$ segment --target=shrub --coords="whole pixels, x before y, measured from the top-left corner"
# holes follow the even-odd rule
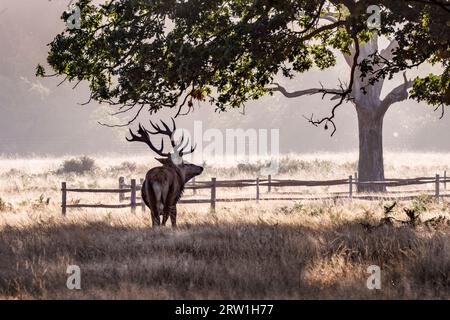
[[[60,169],[58,169],[57,173],[60,174],[69,173],[84,174],[88,172],[92,172],[95,168],[95,160],[91,158],[84,156],[83,157],[65,160],[62,165]]]
[[[0,212],[11,210],[13,209],[13,208],[11,204],[6,202],[1,198],[0,199]]]
[[[127,171],[128,172],[134,172],[137,170],[137,166],[136,163],[127,161],[123,162],[120,165],[111,167],[110,170],[110,171],[121,172]]]
[[[296,159],[292,159],[288,157],[285,157],[279,160],[279,174],[287,174],[294,173],[300,171],[312,171],[314,170],[318,172],[331,172],[333,169],[333,163],[330,161],[319,160],[317,159],[310,161],[300,160]],[[251,163],[247,162],[237,164],[237,170],[241,173],[250,174],[254,174],[259,172],[265,168],[270,167],[271,163],[270,161],[256,161],[258,162]]]
[[[243,173],[254,174],[260,171],[262,167],[262,165],[259,161],[258,163],[239,163],[237,166],[238,171],[239,171]]]
[[[294,173],[300,171],[312,171],[314,170],[322,172],[330,172],[332,169],[332,162],[328,161],[318,160],[316,159],[312,161],[308,161],[288,158],[283,158],[280,162],[279,172],[283,174],[290,173]]]
[[[423,195],[419,195],[413,202],[413,210],[417,212],[418,213],[426,212],[428,210],[428,206],[434,203],[436,198],[430,195],[424,194]]]
[[[32,204],[32,208],[36,210],[40,209],[44,209],[45,207],[49,206],[51,198],[45,198],[43,194]]]

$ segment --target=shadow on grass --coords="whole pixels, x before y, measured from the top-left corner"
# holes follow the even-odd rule
[[[26,229],[7,227],[0,232],[0,295],[9,297],[52,298],[189,298],[193,299],[202,298],[279,298],[283,299],[300,298],[450,298],[450,237],[448,232],[438,232],[425,236],[409,227],[395,228],[386,226],[369,233],[356,221],[318,229],[299,225],[239,224],[217,224],[185,225],[176,230],[143,228],[139,229],[97,222],[86,224],[43,225]],[[369,275],[365,271],[369,265],[380,265],[382,272],[382,289],[377,291],[368,290],[365,284]],[[82,276],[82,291],[70,291],[66,287],[68,265],[80,265]]]

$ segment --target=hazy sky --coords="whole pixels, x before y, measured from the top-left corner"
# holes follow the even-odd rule
[[[74,91],[69,83],[56,87],[62,79],[38,79],[34,76],[36,64],[46,62],[47,43],[64,28],[60,17],[69,0],[0,0],[0,154],[67,154],[113,152],[121,153],[146,150],[127,143],[124,138],[127,131],[101,127],[96,121],[106,121],[104,108],[94,103],[87,106],[79,106],[88,99],[88,87],[81,85]],[[318,96],[305,97],[294,99],[286,99],[279,94],[248,104],[245,116],[236,111],[221,114],[215,113],[213,107],[205,103],[195,108],[195,112],[179,121],[180,125],[190,127],[195,120],[202,120],[204,128],[247,128],[280,128],[281,152],[344,151],[358,149],[356,113],[352,104],[340,107],[336,122],[339,131],[331,138],[330,133],[310,125],[302,116],[326,115],[333,103]],[[440,113],[433,112],[432,108],[410,100],[393,106],[386,116],[384,130],[385,148],[391,150],[415,150],[450,151],[450,142],[448,138],[450,115],[439,121]],[[338,67],[325,72],[315,71],[299,75],[295,79],[283,83],[292,90],[319,86],[319,81],[330,87],[336,86],[338,79],[347,80],[349,71],[342,58]],[[399,77],[385,84],[384,93],[398,85],[403,80]],[[432,72],[431,67],[422,67],[418,72],[423,75]],[[409,71],[410,78],[415,74]]]

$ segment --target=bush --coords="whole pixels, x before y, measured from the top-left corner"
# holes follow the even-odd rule
[[[82,157],[73,159],[65,160],[62,165],[60,169],[58,169],[57,173],[60,174],[69,173],[84,174],[88,172],[92,172],[95,168],[95,160],[91,158],[84,156]]]
[[[290,173],[294,173],[300,171],[310,171],[315,170],[321,172],[329,172],[333,169],[333,164],[331,161],[319,160],[316,159],[312,161],[298,160],[299,159],[282,158],[280,164],[279,173],[283,174]]]
[[[32,208],[35,210],[41,209],[41,210],[48,206],[49,206],[51,198],[45,198],[43,194],[32,204]]]
[[[6,204],[2,199],[1,197],[0,200],[0,211],[5,211],[6,209]]]
[[[260,162],[256,163],[239,163],[237,166],[238,171],[244,173],[251,174],[255,174],[260,171],[263,166]]]
[[[420,214],[420,213],[428,211],[428,207],[435,202],[435,197],[430,195],[424,194],[423,195],[419,195],[413,202],[413,208],[412,210]]]
[[[127,161],[123,162],[120,165],[116,166],[112,166],[110,169],[110,171],[119,172],[134,172],[137,170],[137,166],[136,163]]]
[[[0,199],[0,212],[8,211],[13,209],[12,205],[11,204],[6,202],[1,198]]]

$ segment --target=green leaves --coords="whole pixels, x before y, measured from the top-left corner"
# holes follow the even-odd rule
[[[36,68],[36,72],[35,73],[37,77],[45,77],[46,75],[46,73],[44,67],[42,65],[38,64]]]
[[[158,111],[163,107],[177,107],[186,95],[197,100],[207,100],[218,109],[239,108],[248,100],[257,99],[271,91],[267,89],[276,75],[292,78],[296,72],[305,72],[316,66],[322,70],[336,65],[336,49],[348,54],[353,41],[350,33],[357,33],[361,42],[368,41],[372,36],[372,31],[367,29],[365,8],[372,2],[365,0],[359,1],[352,10],[344,6],[345,1],[336,1],[334,17],[346,22],[336,25],[319,17],[324,17],[324,0],[255,0],[193,0],[187,1],[165,0],[119,0],[97,5],[91,0],[80,0],[77,4],[81,10],[81,30],[66,30],[55,37],[51,44],[47,61],[56,74],[66,77],[70,81],[89,81],[92,99],[114,105],[147,106],[150,112]],[[382,35],[393,36],[400,42],[400,49],[392,61],[376,76],[385,77],[408,68],[412,64],[424,62],[433,57],[448,68],[448,56],[436,54],[438,45],[442,52],[447,52],[449,31],[442,37],[442,27],[436,28],[436,17],[444,19],[439,12],[422,4],[410,4],[406,6],[403,2],[381,1],[384,9]],[[416,100],[424,99],[431,103],[444,102],[448,91],[448,78],[433,76],[417,82],[414,91]],[[372,64],[383,62],[375,57],[373,61],[363,61],[365,73],[370,74]],[[36,69],[36,76],[46,76],[44,68],[39,65]],[[405,21],[404,26],[401,30],[396,26]]]
[[[321,69],[326,69],[331,67],[335,65],[336,63],[336,58],[331,50],[329,49],[324,45],[312,45],[310,48],[310,52],[312,55],[314,59],[315,64]]]
[[[420,78],[416,79],[411,96],[419,101],[425,101],[430,104],[434,106],[439,106],[443,104],[450,105],[450,78],[447,73],[440,76],[431,74],[424,78]]]
[[[395,73],[405,70],[413,68],[427,62],[441,65],[443,71],[441,75],[431,74],[426,77],[416,79],[410,96],[418,101],[424,101],[432,106],[450,105],[449,77],[450,69],[450,27],[446,24],[450,19],[449,5],[446,10],[432,1],[425,1],[413,3],[407,3],[400,1],[382,1],[388,10],[387,20],[391,26],[395,26],[395,22],[402,23],[402,29],[388,29],[398,42],[400,46],[396,51],[392,62],[387,65],[380,76],[391,76]]]

